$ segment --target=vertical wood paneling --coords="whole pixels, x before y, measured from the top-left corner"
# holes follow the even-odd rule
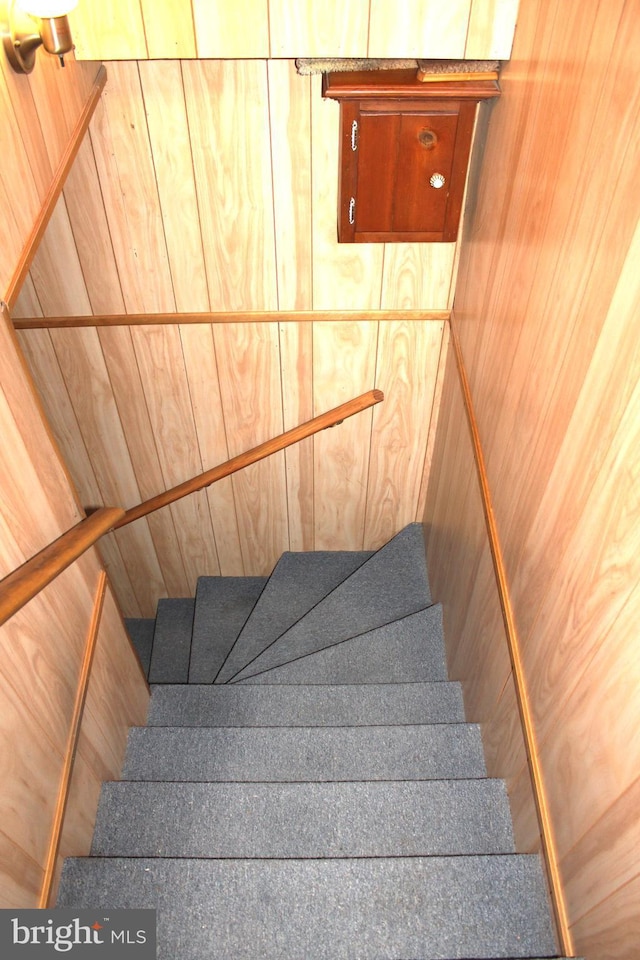
[[[233,5],[223,0],[114,0],[106,5],[100,0],[85,0],[70,16],[78,58],[104,60],[128,59],[215,58],[354,57],[509,58],[517,10],[517,0],[457,0],[445,7],[437,0],[405,0],[401,5],[393,0],[283,0],[240,0]]]
[[[100,343],[95,330],[77,331],[53,331],[52,338],[57,357],[68,387],[75,414],[100,487],[102,504],[126,507],[140,502],[141,498]],[[144,521],[118,531],[116,536],[129,577],[134,587],[140,608],[149,616],[154,608],[154,597],[165,594],[166,588],[156,561],[148,526]],[[143,569],[139,558],[149,557]]]
[[[123,432],[131,459],[141,500],[153,496],[165,488],[163,475],[146,397],[146,389],[139,368],[131,333],[126,327],[99,330],[100,342]],[[188,590],[188,582],[178,545],[178,535],[171,510],[163,510],[150,516],[146,519],[156,555],[149,558],[152,579],[158,579],[158,567],[167,592],[171,596],[180,596]],[[143,558],[137,555],[136,560],[141,570],[146,567]],[[112,457],[108,448],[104,455],[105,459]]]
[[[189,148],[189,135],[180,64],[154,61],[139,64],[143,96],[164,227],[177,311],[206,311],[210,309],[192,157]]]
[[[448,309],[456,246],[455,244],[415,244],[385,244],[382,284],[381,309],[414,309],[418,305],[427,309]]]
[[[637,274],[640,116],[637,47],[639,23],[634,3],[617,0],[611,4],[527,0],[521,7],[512,63],[503,68],[501,101],[492,112],[482,172],[462,253],[454,320],[471,389],[514,619],[560,876],[565,887],[570,948],[591,960],[632,960],[638,951],[638,869],[623,852],[638,845],[636,803],[639,740],[637,625],[639,610],[638,523],[639,421],[637,318],[640,304]],[[430,557],[432,576],[442,577],[467,545],[469,494],[456,502],[467,526],[435,537]],[[463,427],[444,438],[452,449],[438,458],[444,473],[433,493],[436,513],[448,517],[438,493],[460,468]],[[490,725],[490,750],[508,740],[515,721],[504,692]],[[493,645],[477,649],[477,661],[491,677],[505,652]],[[515,774],[510,793],[516,806],[526,794],[524,773]],[[467,622],[481,623],[482,597],[470,596]],[[518,815],[527,843],[535,842],[535,829]],[[481,554],[471,541],[478,577],[481,572]],[[460,622],[464,615],[456,608],[448,619]],[[595,128],[604,140],[593,141]]]
[[[329,0],[320,4],[311,0],[292,3],[288,0],[270,0],[269,9],[272,57],[367,57],[369,17],[369,0]]]
[[[311,218],[311,84],[310,79],[298,75],[291,61],[269,61],[268,66],[271,151],[273,174],[278,306],[279,310],[307,310],[312,308],[311,271],[312,258],[311,239],[312,235]]]
[[[163,478],[163,488],[167,489],[202,472],[203,466],[198,445],[179,331],[177,327],[151,326],[133,330],[132,337],[142,382],[145,386],[145,396]],[[193,596],[198,575],[218,574],[219,569],[206,493],[202,491],[175,503],[168,508],[173,517],[186,576],[186,596]],[[150,390],[148,384],[163,382],[163,390]]]
[[[510,58],[515,28],[518,14],[519,0],[472,0],[465,54],[467,59],[498,59],[505,60]]]
[[[203,63],[184,62],[183,71],[209,287],[212,310],[277,309],[273,204],[266,66],[262,61],[210,61]]]
[[[265,58],[269,56],[269,39],[268,0],[237,0],[232,4],[222,0],[192,0],[198,58]]]
[[[334,101],[321,99],[321,78],[317,75],[312,78],[312,152],[313,258],[313,307],[317,310],[360,309],[380,309],[383,244],[337,244],[338,171],[339,167],[339,104]]]
[[[374,408],[367,496],[367,510],[364,539],[371,547],[382,546],[400,529],[416,517],[422,479],[430,420],[424,413],[432,409],[442,338],[443,323],[434,323],[426,325],[403,322],[380,321],[379,326],[375,386],[385,393],[385,401]]]
[[[149,141],[137,65],[133,63],[112,63],[109,68],[109,79],[90,129],[104,203],[113,243],[124,301],[128,312],[175,310],[175,303],[154,168]]]
[[[313,418],[313,323],[286,324],[279,325],[280,341],[283,412],[283,426],[286,430]],[[313,551],[315,541],[314,526],[314,438],[311,437],[285,450],[290,549],[294,551]]]
[[[56,877],[58,879],[64,857],[86,855],[90,848],[99,793],[103,781],[119,779],[124,758],[129,726],[145,724],[149,697],[146,684],[122,624],[121,616],[112,594],[108,588],[103,609],[87,692],[70,787],[67,809],[61,837]]]
[[[70,21],[77,57],[81,59],[101,59],[108,60],[131,59],[145,59],[148,55],[140,0],[113,0],[107,4],[97,0],[87,0],[78,5],[70,14]],[[175,0],[170,0],[170,3],[161,5],[172,6]]]
[[[3,785],[0,816],[0,902],[4,908],[35,907],[39,903],[68,736],[85,641],[93,609],[93,595],[101,568],[93,551],[72,566],[0,628],[0,762]],[[0,473],[0,566],[4,575],[81,519],[76,498],[49,431],[4,312],[0,320],[0,421],[4,447]],[[128,644],[120,666],[126,673],[133,662]],[[120,642],[126,642],[120,618],[114,630]]]
[[[168,2],[160,3],[156,0],[141,0],[141,4],[148,55],[152,59],[192,58],[196,56],[195,28],[193,20],[191,0],[172,0]]]
[[[32,263],[31,276],[44,316],[59,315],[86,315],[91,313],[91,306],[64,198],[61,196],[53,212],[47,229]]]
[[[25,242],[52,185],[70,142],[77,122],[89,97],[100,65],[78,64],[71,55],[63,71],[56,59],[42,54],[38,58],[38,69],[27,77],[14,73],[4,58],[0,78],[0,114],[3,118],[2,141],[3,164],[1,176],[7,192],[7,209],[11,211],[20,230],[20,245]],[[19,256],[15,253],[4,269],[15,266]],[[18,245],[17,254],[22,251]]]
[[[224,373],[220,383],[229,454],[233,456],[282,432],[283,424],[278,327],[277,323],[259,324],[242,323],[218,326],[213,330],[219,367]],[[234,475],[232,479],[236,504],[240,542],[245,569],[257,574],[269,573],[289,543],[284,451],[280,452]]]
[[[20,345],[28,361],[37,383],[46,414],[52,426],[57,443],[63,452],[75,485],[86,507],[102,505],[104,501],[78,422],[56,354],[48,331],[34,331],[28,336],[19,336]],[[100,551],[123,606],[133,614],[141,612],[115,537],[109,536],[100,541]]]
[[[363,550],[372,412],[368,410],[330,430],[323,431],[314,437],[314,493],[315,541],[316,549],[330,549],[338,534],[346,549]],[[313,323],[313,372],[314,416],[374,387],[375,382],[378,323],[354,322]]]
[[[409,57],[451,59],[460,59],[464,56],[471,0],[454,0],[449,4],[425,3],[421,0],[404,0],[401,5],[388,0],[371,0],[370,34],[368,56],[373,57]]]
[[[181,337],[185,366],[188,378],[190,396],[203,468],[209,469],[230,458],[220,387],[220,377],[214,342],[213,328],[209,325],[198,326],[182,325]],[[244,568],[238,528],[237,512],[232,479],[226,478],[208,487],[206,492],[212,520],[220,570],[222,576],[237,576],[243,574]]]
[[[103,199],[90,137],[85,137],[65,184],[64,197],[76,244],[76,248],[87,290],[87,294],[94,312],[125,313],[125,308],[109,225]]]
[[[6,57],[2,57],[0,64],[0,106],[6,127],[2,130],[3,145],[8,148],[10,142],[9,137],[18,133],[22,141],[21,147],[18,140],[14,140],[14,148],[18,144],[18,153],[14,153],[14,157],[24,150],[40,201],[45,198],[53,177],[53,171],[39,120],[34,92],[29,77],[14,73]],[[3,169],[6,161],[10,160],[9,149],[3,158]]]

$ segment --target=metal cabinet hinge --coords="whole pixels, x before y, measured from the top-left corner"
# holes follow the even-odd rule
[[[353,120],[351,127],[351,148],[353,152],[357,151],[358,146],[358,142],[359,126],[357,120]]]

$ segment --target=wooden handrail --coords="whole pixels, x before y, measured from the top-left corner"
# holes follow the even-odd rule
[[[297,426],[247,451],[126,511],[123,517],[114,524],[116,529],[141,518],[185,496],[203,489],[215,482],[228,476],[235,472],[314,434],[329,427],[380,402],[385,398],[381,390],[372,390]]]
[[[115,524],[126,512],[120,508],[101,508],[66,532],[52,543],[47,546],[32,558],[0,581],[0,625],[19,610],[49,583],[77,559],[103,535],[113,528]]]
[[[185,496],[198,491],[231,474],[318,432],[333,426],[383,400],[385,395],[379,390],[371,390],[233,458],[126,511],[117,507],[101,508],[66,532],[17,569],[0,581],[0,625],[19,610],[105,534],[143,517]]]

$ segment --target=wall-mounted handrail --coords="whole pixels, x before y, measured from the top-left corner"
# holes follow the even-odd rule
[[[264,442],[245,452],[126,511],[123,517],[115,524],[115,528],[119,528],[192,493],[202,490],[213,483],[322,430],[335,425],[345,419],[383,400],[384,396],[382,391],[374,389],[293,428],[276,437]]]
[[[0,625],[19,610],[105,534],[145,516],[207,486],[318,432],[333,426],[354,415],[382,401],[384,397],[382,391],[374,389],[293,428],[229,460],[126,511],[118,507],[105,507],[97,510],[46,547],[28,561],[0,581]]]
[[[97,510],[90,516],[77,524],[14,571],[0,581],[0,624],[5,622],[111,529],[125,513],[124,509],[108,507]]]

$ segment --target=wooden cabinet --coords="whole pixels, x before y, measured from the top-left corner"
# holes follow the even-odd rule
[[[425,82],[418,80],[414,71],[370,71],[354,73],[325,74],[323,95],[341,101],[341,133],[338,238],[340,242],[456,241],[476,112],[479,101],[499,95],[498,83],[494,80]]]

